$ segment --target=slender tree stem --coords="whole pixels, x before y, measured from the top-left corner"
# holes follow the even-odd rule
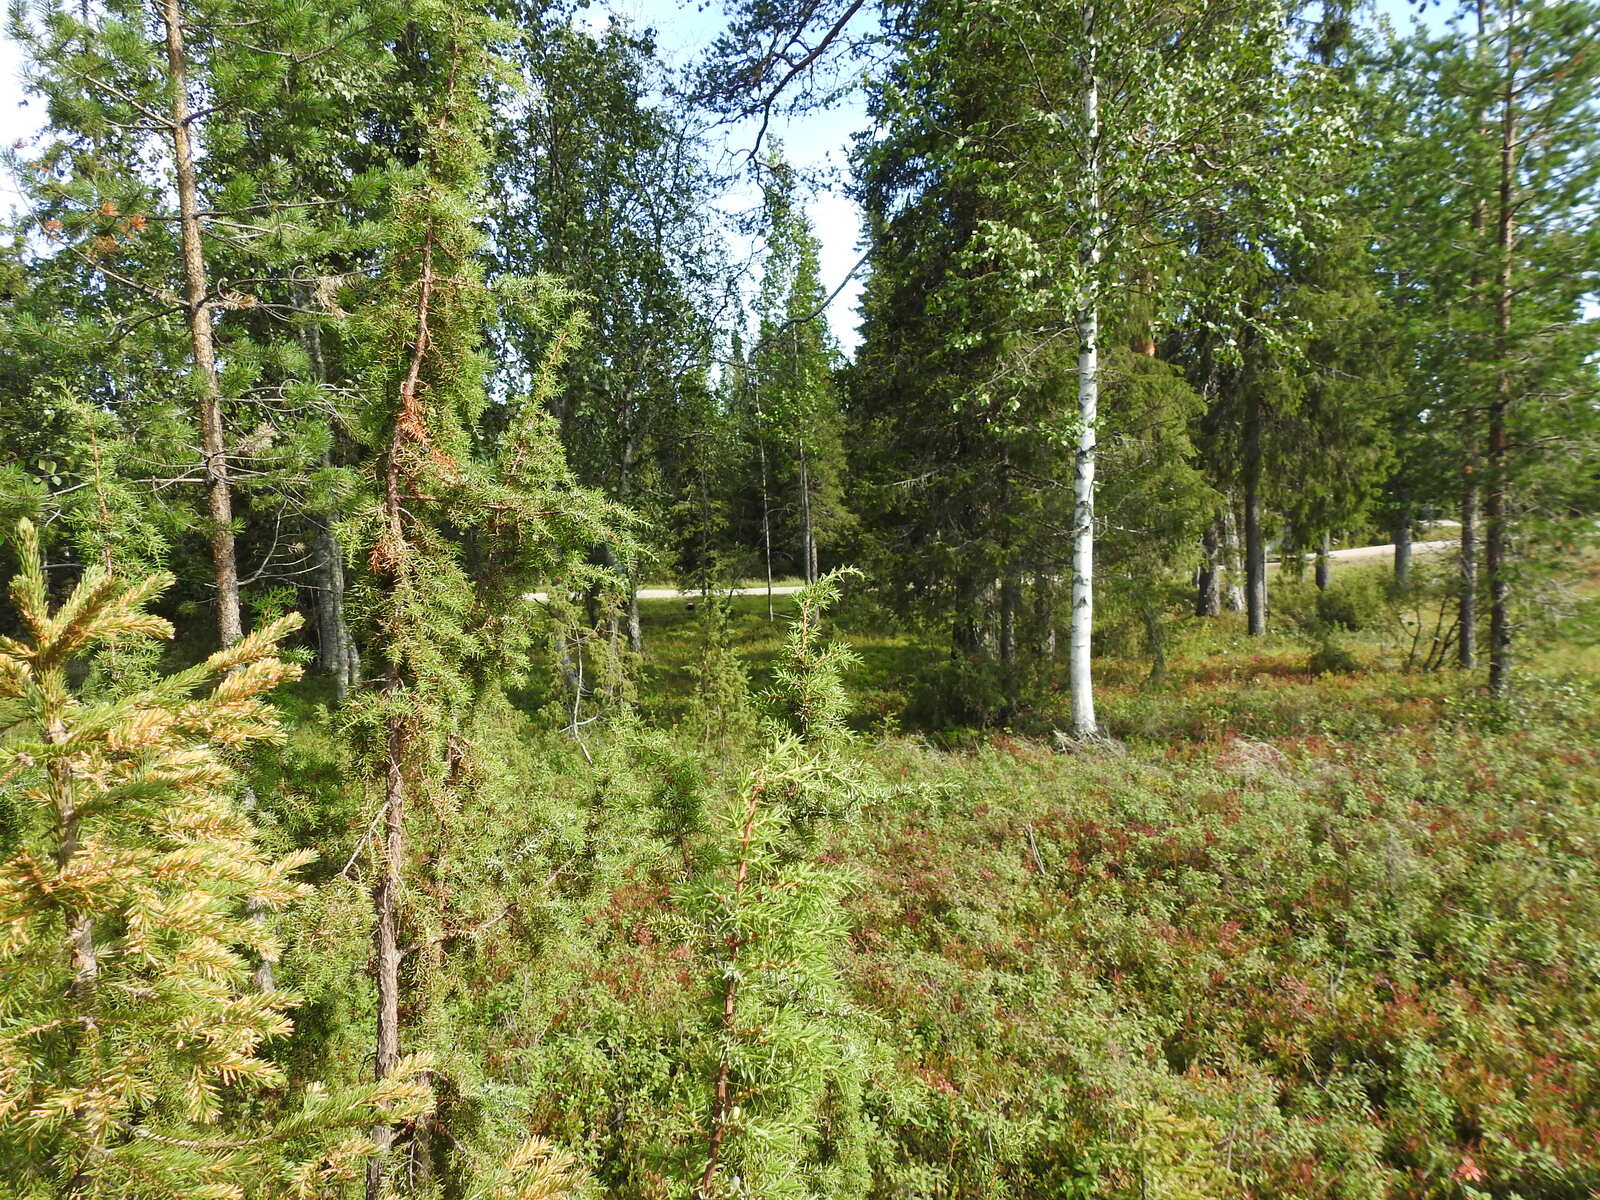
[[[1403,590],[1409,587],[1412,552],[1412,517],[1409,506],[1402,503],[1396,513],[1392,534],[1394,547],[1393,557],[1394,575],[1394,584],[1397,590]]]
[[[222,396],[217,369],[191,127],[192,117],[187,92],[187,69],[179,0],[161,0],[171,92],[171,130],[175,163],[186,318],[199,390],[199,417],[220,645],[229,647],[243,636],[232,500],[222,410]]]
[[[375,1060],[376,1079],[387,1079],[400,1059],[398,897],[403,877],[406,726],[404,716],[394,709],[404,691],[405,664],[394,660],[385,690],[390,710],[386,718],[384,813],[384,848],[379,876],[374,886],[374,944],[378,999]],[[415,329],[385,457],[383,515],[387,544],[379,557],[387,572],[390,603],[399,603],[398,593],[408,585],[409,551],[400,481],[402,454],[407,444],[417,445],[427,438],[418,392],[422,368],[429,349],[431,306],[433,291],[433,236],[431,230],[423,237]],[[367,1200],[379,1200],[383,1189],[384,1160],[381,1155],[368,1162]],[[383,1124],[373,1130],[374,1140],[384,1152],[393,1145],[394,1128]]]
[[[723,1044],[714,1090],[707,1147],[707,1161],[695,1193],[697,1200],[710,1200],[730,1111],[731,1075],[730,1043],[736,1031],[737,974],[735,968],[740,942],[737,932],[730,932],[728,940],[728,971],[724,989],[722,1016]],[[758,777],[748,791],[741,837],[741,850],[731,910],[737,914],[746,887],[750,862],[750,849],[759,802],[764,791],[764,782]]]
[[[1074,471],[1074,508],[1068,669],[1073,735],[1083,738],[1097,734],[1092,678],[1093,582],[1094,558],[1094,491],[1097,445],[1099,370],[1098,274],[1101,257],[1101,161],[1096,10],[1091,3],[1086,14],[1089,36],[1087,83],[1083,103],[1089,143],[1087,170],[1091,227],[1086,252],[1088,298],[1079,314],[1078,405],[1079,428]]]
[[[56,860],[59,871],[64,873],[78,852],[81,815],[76,806],[76,791],[72,767],[66,759],[58,758],[51,761],[47,771],[50,795],[55,808],[58,833]],[[94,942],[94,927],[92,918],[69,907],[65,914],[71,949],[72,990],[81,999],[87,999],[95,990],[99,973],[98,957]],[[53,746],[66,743],[69,732],[58,708],[46,716],[45,741]],[[55,678],[41,690],[54,699],[57,692],[64,697],[66,682],[59,669],[51,669]]]
[[[1266,633],[1268,609],[1265,536],[1262,507],[1262,422],[1261,402],[1255,384],[1246,382],[1243,459],[1245,584],[1248,630],[1249,636],[1262,636]]]
[[[1508,0],[1506,16],[1506,60],[1502,99],[1497,226],[1496,351],[1500,368],[1489,410],[1485,566],[1488,577],[1490,609],[1490,657],[1489,686],[1492,693],[1503,694],[1509,687],[1511,639],[1509,612],[1509,583],[1506,570],[1508,531],[1508,443],[1507,420],[1514,388],[1510,367],[1514,270],[1513,257],[1516,245],[1515,200],[1517,160],[1517,72],[1520,54],[1517,42],[1517,0]]]

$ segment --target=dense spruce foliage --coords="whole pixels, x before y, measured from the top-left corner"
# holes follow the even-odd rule
[[[8,23],[39,126],[7,152],[14,200],[0,259],[0,939],[0,1197],[743,1200],[1568,1200],[1600,1192],[1600,223],[1600,5],[1591,0],[1477,0],[1398,15],[1342,1],[1162,4],[1144,0],[733,0],[724,13],[645,5],[657,23],[540,0],[17,0]],[[847,186],[863,215],[859,341],[829,322],[839,230],[818,224],[801,123],[859,101]]]

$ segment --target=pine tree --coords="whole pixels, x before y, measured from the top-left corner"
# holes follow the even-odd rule
[[[691,370],[680,386],[683,420],[661,444],[660,472],[666,497],[674,498],[662,514],[662,533],[681,586],[708,596],[719,586],[731,585],[749,572],[752,548],[760,538],[740,539],[737,507],[747,467],[743,415],[734,399],[743,389],[743,363],[737,363],[713,386],[709,364]]]
[[[232,779],[221,752],[277,738],[281,729],[264,693],[300,672],[274,656],[278,641],[299,623],[293,616],[266,626],[195,666],[135,690],[79,695],[71,687],[75,663],[110,645],[171,637],[171,625],[145,610],[171,576],[126,583],[99,566],[90,567],[58,608],[50,610],[36,531],[23,521],[16,537],[21,566],[9,589],[25,634],[0,640],[0,793],[21,829],[20,844],[0,873],[0,963],[7,983],[0,1001],[0,1167],[6,1195],[169,1197],[318,1196],[357,1174],[376,1146],[356,1131],[379,1115],[391,1121],[417,1115],[429,1101],[415,1062],[401,1062],[378,1087],[335,1093],[310,1085],[297,1103],[283,1103],[284,1073],[262,1053],[264,1043],[289,1033],[291,997],[250,987],[251,956],[273,960],[279,949],[267,928],[245,915],[246,901],[286,905],[307,891],[289,877],[307,855],[272,861],[261,852],[248,819],[226,794]]]
[[[52,371],[81,393],[114,396],[128,435],[145,442],[145,488],[162,503],[172,485],[199,485],[201,522],[187,512],[168,516],[166,535],[180,544],[199,531],[207,542],[219,642],[230,645],[245,629],[242,580],[294,577],[295,557],[281,533],[285,510],[302,509],[328,444],[335,397],[322,389],[290,329],[323,262],[363,239],[352,227],[371,188],[372,140],[361,128],[388,82],[390,56],[371,52],[372,35],[393,23],[393,12],[379,4],[238,6],[231,0],[128,0],[92,7],[44,1],[15,9],[12,31],[27,46],[29,83],[49,105],[45,143],[18,174],[32,207],[26,224],[38,239],[41,276],[61,281],[61,311],[33,311],[25,338]],[[266,510],[258,541],[251,535],[252,497]],[[108,357],[120,370],[108,378]]]
[[[1595,132],[1593,102],[1600,67],[1593,31],[1600,22],[1600,6],[1587,2],[1543,4],[1507,0],[1492,7],[1493,63],[1489,78],[1496,127],[1492,147],[1496,165],[1490,210],[1494,233],[1492,385],[1485,407],[1485,567],[1490,603],[1490,690],[1501,695],[1509,690],[1512,668],[1513,621],[1512,606],[1517,540],[1531,531],[1517,512],[1533,498],[1517,495],[1527,472],[1527,447],[1549,441],[1571,416],[1593,413],[1594,375],[1577,364],[1595,351],[1594,332],[1578,324],[1577,314],[1600,271],[1600,237],[1594,229],[1593,207],[1600,181],[1600,141]],[[1591,446],[1595,424],[1591,416],[1579,436]]]
[[[1600,238],[1590,217],[1600,166],[1590,104],[1600,64],[1590,33],[1600,13],[1592,3],[1518,4],[1464,5],[1445,37],[1416,37],[1391,47],[1387,97],[1426,130],[1426,137],[1397,141],[1383,160],[1378,186],[1393,198],[1380,212],[1385,243],[1381,268],[1397,309],[1404,311],[1408,406],[1427,417],[1427,442],[1453,442],[1462,524],[1456,638],[1461,666],[1477,665],[1479,593],[1489,606],[1489,684],[1498,693],[1509,688],[1514,632],[1519,624],[1538,625],[1538,605],[1517,598],[1541,576],[1533,546],[1571,547],[1591,530],[1574,518],[1591,483],[1578,465],[1596,442],[1592,356],[1596,329],[1583,308],[1600,267]]]

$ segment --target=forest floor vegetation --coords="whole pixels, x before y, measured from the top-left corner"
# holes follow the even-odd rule
[[[829,626],[860,658],[847,675],[855,736],[838,751],[867,798],[848,821],[818,824],[808,850],[818,869],[847,872],[840,1006],[824,1015],[860,1092],[825,1095],[806,1169],[871,1197],[1581,1197],[1600,1182],[1600,656],[1582,638],[1551,641],[1511,700],[1489,699],[1476,675],[1403,669],[1410,636],[1378,568],[1348,568],[1320,599],[1309,582],[1279,581],[1277,635],[1246,639],[1239,618],[1171,618],[1162,684],[1136,653],[1100,664],[1107,749],[1066,755],[1053,749],[1051,715],[1010,729],[914,728],[909,685],[947,652],[888,621],[858,594]],[[639,720],[593,731],[585,750],[509,705],[485,728],[522,746],[508,776],[482,782],[496,820],[458,860],[454,925],[474,941],[451,971],[461,1037],[499,1071],[451,1120],[517,1124],[576,1150],[607,1196],[684,1196],[704,1134],[712,1067],[704,1037],[719,944],[698,932],[685,898],[718,855],[718,821],[758,762],[759,737],[693,728],[706,641],[702,613],[679,600],[647,603]],[[361,893],[329,855],[311,873],[321,896],[292,932],[283,975],[306,997],[290,1054],[360,1075],[348,1030],[363,1031]],[[291,701],[292,736],[258,786],[283,798],[273,817],[288,843],[358,847],[367,810],[345,787],[314,690]],[[788,597],[769,623],[764,596],[734,599],[724,632],[754,695],[769,687],[782,652]],[[1600,594],[1600,563],[1576,570],[1571,587],[1589,616]]]

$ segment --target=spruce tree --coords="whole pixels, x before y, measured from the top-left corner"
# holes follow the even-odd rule
[[[723,270],[710,221],[713,185],[686,114],[658,97],[668,87],[651,32],[618,18],[593,35],[537,2],[516,7],[520,34],[506,50],[521,87],[503,89],[492,114],[495,155],[489,165],[500,200],[489,213],[494,270],[516,278],[549,271],[589,298],[590,335],[573,348],[561,388],[550,400],[576,478],[660,526],[686,498],[669,462],[687,441],[716,436],[703,403],[704,371],[715,338],[708,311]],[[494,383],[502,387],[539,368],[546,332],[512,310],[495,337],[502,351]],[[624,622],[632,654],[643,651],[637,592],[647,560],[627,557],[617,543],[594,546],[594,556],[616,573],[625,592],[626,611],[607,615],[607,624]],[[642,539],[655,561],[670,548],[662,538]]]
[[[1520,496],[1533,463],[1552,461],[1548,453],[1530,456],[1526,447],[1547,446],[1579,419],[1578,444],[1594,446],[1594,373],[1578,364],[1596,348],[1593,330],[1579,323],[1578,314],[1600,271],[1600,237],[1594,229],[1593,210],[1600,183],[1600,141],[1594,129],[1594,90],[1600,74],[1594,31],[1600,23],[1600,6],[1585,2],[1545,4],[1506,0],[1490,7],[1490,60],[1477,72],[1490,98],[1493,135],[1484,147],[1494,158],[1493,192],[1488,204],[1493,234],[1493,337],[1485,384],[1485,566],[1490,604],[1490,690],[1503,695],[1510,687],[1514,622],[1512,608],[1518,541],[1534,531],[1519,512],[1539,503],[1536,483]]]
[[[173,628],[146,607],[172,580],[161,574],[128,584],[99,565],[89,567],[59,607],[50,607],[36,532],[24,521],[16,538],[20,562],[9,591],[24,633],[0,641],[0,793],[19,837],[0,874],[0,1137],[0,1189],[8,1195],[171,1197],[321,1196],[356,1176],[376,1148],[360,1127],[415,1116],[429,1101],[415,1061],[399,1061],[378,1086],[335,1093],[300,1081],[298,1100],[285,1096],[285,1074],[262,1050],[290,1031],[291,996],[250,987],[251,957],[273,960],[279,949],[267,927],[246,915],[247,901],[281,906],[301,898],[307,889],[290,878],[306,854],[273,861],[262,852],[248,818],[227,795],[233,780],[223,752],[280,736],[279,720],[263,695],[300,671],[274,656],[280,639],[299,623],[293,616],[268,625],[196,665],[133,690],[73,688],[79,664],[110,645],[170,638]]]
[[[843,500],[843,450],[839,392],[834,378],[839,354],[827,331],[819,269],[820,247],[798,202],[793,170],[776,155],[766,162],[770,176],[763,216],[768,253],[756,308],[759,325],[751,353],[749,386],[755,389],[761,428],[756,432],[764,453],[769,445],[773,453],[765,459],[769,485],[790,499],[778,503],[783,518],[777,537],[790,545],[790,560],[807,584],[818,579],[821,544],[838,542],[853,522]]]

